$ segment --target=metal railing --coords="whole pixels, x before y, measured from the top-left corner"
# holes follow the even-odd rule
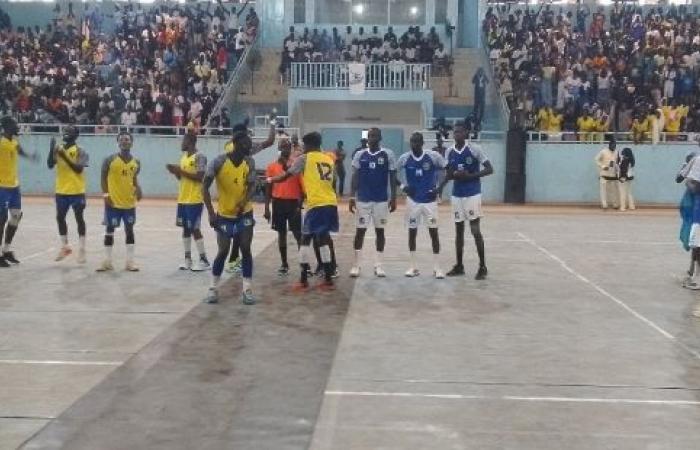
[[[484,131],[473,132],[469,139],[473,141],[486,141],[503,140],[507,133],[504,131],[482,130]],[[414,131],[422,134],[424,138],[425,147],[430,148],[436,144],[438,131],[433,130],[424,129]],[[454,144],[451,133],[447,138],[443,138],[443,143],[446,148]]]
[[[459,123],[463,123],[465,121],[465,117],[444,117],[446,118],[439,118],[443,120],[445,124],[453,128]],[[426,126],[426,130],[433,129],[435,122],[439,119],[434,117],[430,117],[427,121]]]
[[[249,63],[252,53],[257,50],[259,39],[259,32],[250,44],[246,47],[229,78],[222,93],[209,116],[207,125],[211,126],[213,117],[218,117],[225,106],[233,104],[239,90],[239,86],[244,77],[250,73]]]
[[[262,116],[254,116],[254,128],[262,128],[267,129],[270,125],[270,115],[266,115]],[[289,128],[290,124],[290,116],[276,116],[276,120],[277,126],[282,125],[285,129]]]
[[[426,90],[431,88],[431,64],[395,64],[391,63],[385,64],[376,64],[365,64],[365,89],[370,90]],[[342,62],[336,63],[292,63],[287,78],[289,88],[314,89],[350,89],[349,63]]]
[[[550,144],[575,144],[606,143],[609,136],[614,135],[618,143],[635,143],[633,132],[586,132],[564,131],[558,132],[536,131],[530,131],[526,133],[528,141]],[[661,132],[659,135],[658,143],[668,144],[689,145],[697,146],[700,139],[700,133],[687,132],[679,133]],[[655,143],[648,134],[644,139],[639,140],[638,144],[653,144]]]
[[[135,125],[131,126],[121,125],[82,125],[70,124],[77,128],[81,136],[90,135],[116,135],[122,131],[128,131],[136,137],[139,135],[153,135],[161,137],[182,137],[186,132],[188,127],[182,126],[149,126]],[[62,135],[64,127],[70,125],[59,123],[19,123],[20,134],[51,135]],[[197,130],[199,137],[231,136],[231,128],[211,127],[202,127]],[[267,137],[269,133],[269,125],[266,127],[257,127],[250,129],[253,139],[263,139]],[[289,134],[298,133],[298,128],[284,129]]]

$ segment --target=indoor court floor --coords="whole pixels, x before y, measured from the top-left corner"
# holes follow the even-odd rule
[[[142,272],[95,274],[102,257],[101,204],[97,199],[88,204],[88,263],[81,268],[73,259],[53,263],[58,244],[52,199],[25,199],[25,213],[14,247],[23,264],[0,272],[0,449],[146,450],[285,449],[568,449],[700,449],[700,320],[690,316],[699,296],[679,286],[690,259],[678,242],[679,219],[677,210],[646,210],[622,213],[583,208],[490,206],[483,221],[489,279],[475,282],[476,259],[471,236],[466,236],[467,278],[433,280],[427,232],[419,233],[420,278],[404,278],[408,256],[402,209],[390,218],[385,262],[386,280],[372,277],[374,236],[369,230],[361,278],[348,279],[354,226],[346,204],[341,205],[341,233],[335,238],[341,273],[335,293],[292,294],[289,288],[299,272],[294,264],[290,278],[279,278],[276,239],[257,208],[258,225],[254,241],[256,306],[243,306],[239,300],[239,279],[226,280],[221,305],[203,305],[210,275],[177,271],[183,253],[179,231],[174,225],[175,205],[169,201],[143,201],[137,209],[136,260]],[[447,271],[453,262],[453,225],[448,204],[441,206],[442,267]],[[115,235],[115,267],[123,267],[123,233]],[[213,234],[204,226],[209,257],[215,253]],[[69,220],[69,234],[74,237],[75,225]]]

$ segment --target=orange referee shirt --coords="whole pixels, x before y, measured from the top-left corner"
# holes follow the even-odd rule
[[[302,189],[299,175],[295,175],[282,182],[273,184],[272,191],[272,197],[276,199],[297,200],[302,199]],[[268,165],[266,171],[266,177],[275,177],[285,173],[286,169],[283,165],[276,161]]]

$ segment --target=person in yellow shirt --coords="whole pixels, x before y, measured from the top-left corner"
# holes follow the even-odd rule
[[[112,258],[112,250],[114,242],[114,231],[123,221],[126,237],[126,271],[135,272],[140,271],[134,262],[134,247],[135,243],[134,228],[136,217],[136,202],[142,198],[142,193],[138,181],[138,175],[140,171],[140,162],[131,153],[133,142],[132,135],[126,131],[121,131],[117,137],[120,151],[106,158],[103,163],[101,174],[101,183],[105,205],[105,217],[104,222],[106,229],[104,241],[105,253],[105,259],[97,272],[113,271]]]
[[[649,123],[647,119],[642,120],[640,116],[635,116],[631,125],[631,130],[634,143],[638,144],[646,140],[647,133],[649,132]]]
[[[562,125],[563,119],[563,115],[557,110],[552,110],[549,115],[548,120],[547,131],[557,133],[561,132]]]
[[[309,288],[308,277],[310,272],[311,244],[313,239],[318,242],[320,255],[324,273],[324,280],[318,287],[323,290],[331,290],[335,289],[333,278],[335,271],[330,247],[331,233],[339,231],[339,223],[336,193],[334,187],[334,160],[321,150],[322,139],[320,133],[312,132],[303,136],[304,154],[298,157],[290,168],[284,174],[267,178],[267,183],[279,183],[295,175],[301,174],[306,197],[307,211],[303,220],[301,245],[299,251],[299,258],[301,265],[301,274],[299,283],[295,286],[294,290],[305,290]]]
[[[71,254],[72,250],[68,243],[68,229],[66,219],[68,212],[72,207],[75,217],[79,239],[79,248],[77,260],[78,264],[84,264],[86,256],[85,248],[86,234],[86,226],[84,216],[84,212],[86,205],[86,177],[85,170],[89,162],[89,155],[75,143],[80,133],[75,126],[69,125],[63,129],[63,144],[56,145],[55,139],[51,139],[47,163],[48,168],[56,170],[55,190],[56,214],[61,247],[55,261],[61,261]]]
[[[579,140],[584,141],[590,141],[592,136],[590,132],[595,131],[596,125],[596,121],[592,118],[587,110],[584,110],[583,115],[577,119],[577,126],[579,133]]]
[[[188,132],[183,139],[181,147],[182,154],[179,164],[167,164],[165,168],[179,180],[178,202],[177,206],[176,225],[184,230],[182,235],[185,258],[184,263],[180,265],[179,270],[203,271],[209,269],[210,265],[207,258],[200,226],[203,209],[202,182],[205,174],[207,161],[205,156],[196,150],[197,136],[194,132]],[[199,261],[193,265],[191,247],[193,238],[199,255]]]
[[[675,101],[672,106],[664,106],[662,109],[665,119],[666,129],[665,131],[669,133],[679,133],[681,130],[681,121],[687,116],[689,109],[688,107],[683,105],[677,106]],[[667,140],[677,140],[676,136],[669,136]]]
[[[537,122],[538,130],[543,131],[548,130],[549,126],[549,120],[551,112],[551,108],[547,106],[542,108],[538,111],[537,118]]]
[[[255,221],[253,215],[253,206],[251,199],[255,190],[256,173],[254,161],[250,154],[252,147],[252,141],[245,128],[238,130],[233,137],[234,151],[220,155],[210,163],[204,176],[202,190],[204,204],[207,209],[210,224],[217,234],[218,251],[212,266],[212,283],[205,301],[213,304],[219,301],[218,289],[225,262],[233,239],[237,239],[241,254],[242,278],[242,302],[247,305],[256,304],[252,291],[253,260],[251,250]],[[215,182],[219,198],[216,210],[213,206],[210,189]]]
[[[0,256],[0,268],[5,268],[12,264],[20,264],[11,248],[12,242],[18,228],[19,223],[22,217],[21,204],[21,193],[19,183],[19,157],[25,157],[35,162],[39,159],[36,153],[29,154],[24,151],[17,138],[19,131],[18,123],[8,115],[0,119],[2,131],[0,138],[0,244],[5,237]]]

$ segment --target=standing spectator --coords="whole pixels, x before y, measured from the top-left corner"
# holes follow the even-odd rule
[[[604,211],[608,209],[608,199],[612,203],[613,208],[617,208],[614,193],[619,192],[618,183],[618,177],[616,169],[617,165],[618,154],[616,150],[616,141],[614,137],[611,137],[608,142],[608,146],[600,151],[596,157],[595,162],[599,170],[600,198],[601,206]]]
[[[477,122],[481,123],[484,113],[485,104],[486,86],[488,85],[489,81],[485,74],[484,69],[480,67],[477,71],[472,80],[472,84],[474,85],[474,113],[476,114]]]
[[[345,164],[346,153],[344,149],[344,143],[342,140],[338,140],[335,152],[335,159],[336,163],[335,167],[336,171],[336,188],[339,198],[343,196],[346,175]]]
[[[631,148],[625,146],[618,157],[617,163],[619,178],[619,189],[620,211],[625,211],[628,207],[631,211],[636,209],[632,191],[632,182],[634,179],[634,172],[635,160]]]
[[[440,133],[436,133],[436,146],[432,148],[432,150],[438,153],[442,156],[444,157],[447,149],[444,145],[444,142],[441,134]]]

